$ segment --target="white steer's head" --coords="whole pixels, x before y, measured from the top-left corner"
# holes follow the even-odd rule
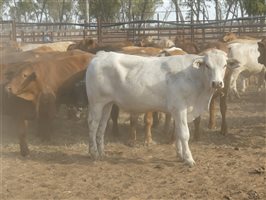
[[[227,58],[227,54],[223,51],[216,49],[210,49],[200,54],[202,55],[195,59],[193,63],[193,67],[197,68],[202,70],[205,76],[204,80],[205,80],[209,87],[213,88],[214,89],[219,89],[224,87],[224,81],[223,81],[225,73],[226,68],[230,68],[231,69],[239,67],[239,63],[237,60],[233,59],[229,59]]]

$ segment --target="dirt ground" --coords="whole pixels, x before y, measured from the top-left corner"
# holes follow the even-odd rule
[[[257,93],[252,87],[238,100],[231,101],[228,106],[228,118],[229,134],[224,136],[219,133],[220,116],[217,112],[217,129],[211,131],[207,127],[208,113],[204,114],[202,122],[202,138],[197,142],[191,138],[190,145],[196,164],[192,169],[176,158],[174,146],[168,143],[168,139],[163,130],[163,121],[159,127],[153,130],[153,139],[158,144],[147,147],[143,145],[144,137],[143,121],[140,119],[137,144],[134,148],[127,145],[129,134],[129,126],[128,115],[123,114],[120,120],[120,138],[113,138],[110,134],[111,122],[106,134],[106,150],[107,158],[103,161],[93,162],[88,155],[88,132],[85,122],[69,120],[61,115],[56,119],[55,131],[50,142],[42,142],[36,135],[34,126],[28,138],[31,154],[25,158],[20,156],[17,141],[16,132],[12,124],[2,120],[1,141],[1,184],[0,199],[35,199],[71,199],[75,200],[84,199],[129,199],[133,200],[140,199],[222,199],[226,200],[257,199],[266,199],[266,178],[265,174],[266,160],[266,92]],[[190,124],[190,129],[193,133],[193,124]]]

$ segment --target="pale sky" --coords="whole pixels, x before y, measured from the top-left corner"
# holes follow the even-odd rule
[[[156,10],[157,11],[159,12],[160,20],[164,20],[165,14],[165,12],[170,10],[174,11],[174,7],[171,8],[171,0],[163,0],[164,4],[164,5]],[[211,20],[215,20],[215,11],[214,4],[211,2],[207,2],[209,16],[210,21]],[[174,12],[170,12],[169,17],[168,15],[167,21],[175,21],[175,14]],[[189,12],[188,8],[183,8],[182,11],[183,16],[185,17],[188,12]],[[153,18],[156,19],[157,19],[157,15]],[[202,15],[201,18],[199,19],[202,19]],[[230,19],[230,14],[229,17]]]

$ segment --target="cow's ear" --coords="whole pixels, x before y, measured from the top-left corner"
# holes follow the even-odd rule
[[[231,58],[230,57],[227,61],[227,67],[230,69],[234,69],[240,67],[240,62],[238,60]]]
[[[192,67],[199,69],[200,67],[200,65],[201,67],[203,63],[204,65],[204,56],[200,56],[202,57],[199,57],[195,59],[194,60],[192,65],[194,66]]]

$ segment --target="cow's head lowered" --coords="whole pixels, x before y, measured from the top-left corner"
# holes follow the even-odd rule
[[[224,87],[224,81],[223,81],[225,73],[226,68],[232,69],[238,67],[239,67],[239,63],[237,60],[233,59],[229,59],[227,58],[227,54],[223,51],[216,49],[209,49],[200,54],[200,56],[194,60],[193,65],[196,68],[202,70],[202,71],[204,75],[205,85],[213,89],[219,89]]]
[[[15,74],[11,80],[6,86],[6,90],[11,93],[17,96],[30,101],[37,101],[37,99],[36,99],[40,90],[40,86],[37,80],[37,75],[35,71],[33,66],[30,64],[28,64],[20,68],[20,70]]]

